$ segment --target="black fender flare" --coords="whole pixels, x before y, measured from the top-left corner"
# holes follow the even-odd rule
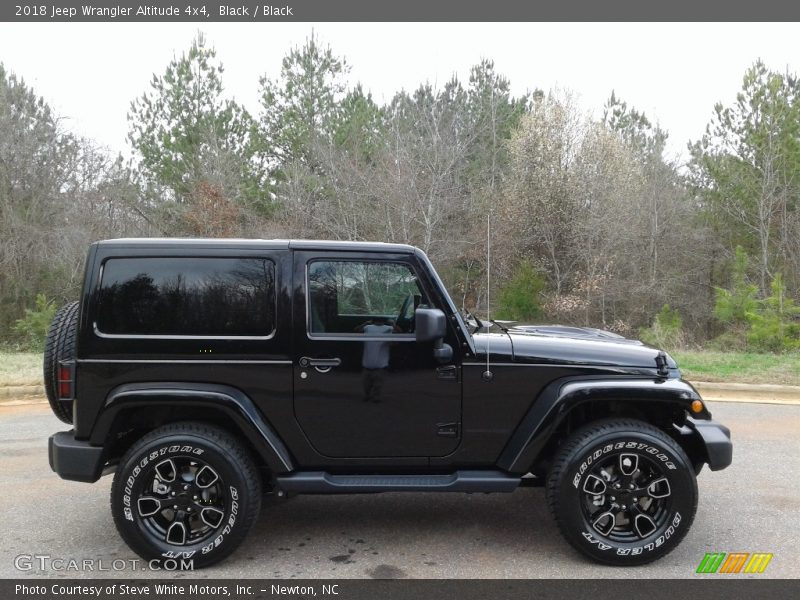
[[[203,407],[221,411],[232,420],[273,473],[285,473],[295,470],[289,451],[252,401],[245,393],[231,386],[186,382],[150,382],[120,385],[109,392],[101,412],[93,428],[90,440],[91,445],[103,446],[118,416],[128,409],[161,406]]]
[[[581,404],[601,400],[618,400],[640,403],[656,402],[677,405],[685,409],[696,418],[710,419],[710,415],[704,407],[701,413],[690,412],[691,403],[702,398],[691,384],[679,379],[599,379],[591,376],[562,379],[557,380],[545,387],[529,409],[502,452],[497,463],[497,467],[512,473],[526,473],[560,424],[570,411]]]

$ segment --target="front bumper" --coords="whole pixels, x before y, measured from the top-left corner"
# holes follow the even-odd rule
[[[701,420],[687,417],[686,428],[690,429],[688,434],[692,436],[705,455],[705,460],[712,471],[724,469],[732,463],[732,449],[731,434],[730,429],[715,420]]]
[[[88,442],[75,440],[73,430],[56,433],[49,438],[48,449],[50,468],[63,479],[91,483],[97,481],[101,476],[104,466],[103,447],[91,446]]]

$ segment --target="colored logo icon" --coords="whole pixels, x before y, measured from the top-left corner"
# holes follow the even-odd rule
[[[695,572],[706,574],[715,574],[763,573],[766,569],[773,557],[773,553],[706,553]]]

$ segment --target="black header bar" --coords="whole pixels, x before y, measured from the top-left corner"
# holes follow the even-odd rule
[[[390,580],[352,579],[334,580],[196,579],[192,578],[164,579],[33,579],[0,580],[0,596],[5,600],[118,600],[139,600],[146,598],[161,600],[196,600],[226,598],[230,600],[294,600],[314,598],[318,600],[374,600],[382,598],[396,600],[487,600],[563,600],[567,598],[578,600],[601,600],[605,598],[646,598],[650,600],[674,600],[677,588],[683,597],[707,600],[728,600],[741,598],[779,600],[798,597],[800,593],[800,580],[744,579],[740,577],[709,575],[686,580],[635,579],[497,580]]]
[[[197,0],[154,0],[139,2],[97,0],[85,2],[74,0],[39,1],[3,0],[0,4],[0,21],[9,22],[137,22],[402,22],[406,21],[431,22],[500,22],[511,21],[554,22],[558,21],[587,22],[638,21],[737,22],[800,21],[800,3],[784,0],[485,0],[284,0],[265,1],[247,0],[226,2]]]

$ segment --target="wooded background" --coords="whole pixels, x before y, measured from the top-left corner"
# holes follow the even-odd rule
[[[287,52],[278,79],[260,79],[260,111],[254,115],[224,95],[222,64],[201,34],[180,57],[175,57],[128,108],[130,160],[65,130],[58,115],[17,75],[0,67],[0,343],[16,348],[37,347],[54,307],[77,297],[88,242],[123,236],[295,237],[402,242],[419,246],[429,254],[458,305],[486,314],[486,214],[491,214],[493,317],[596,326],[670,347],[708,345],[726,349],[781,351],[800,349],[800,313],[795,302],[800,288],[800,84],[794,74],[774,71],[758,60],[746,69],[735,104],[710,107],[706,134],[689,146],[689,164],[679,165],[665,155],[666,132],[612,92],[598,119],[582,113],[570,91],[555,90],[512,96],[509,83],[487,58],[473,67],[466,82],[453,78],[440,88],[424,82],[414,91],[399,90],[390,102],[380,106],[360,85],[347,86],[348,62],[313,36]]]

